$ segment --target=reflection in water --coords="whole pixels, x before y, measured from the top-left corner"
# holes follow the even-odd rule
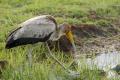
[[[120,53],[117,51],[111,51],[113,52],[103,53],[101,54],[96,57],[97,58],[92,59],[88,58],[90,59],[87,59],[87,64],[92,67],[94,65],[96,65],[96,67],[105,71],[107,71],[113,68],[119,64],[120,64]]]
[[[101,54],[96,56],[96,57],[92,59],[93,58],[88,58],[84,60],[84,62],[87,66],[88,68],[93,69],[96,67],[101,70],[103,70],[107,73],[107,77],[115,77],[117,75],[116,72],[115,68],[117,68],[118,71],[118,68],[120,73],[120,68],[116,67],[117,66],[120,64],[120,52],[116,51],[111,51],[113,52],[106,52],[108,53],[102,52],[101,53]],[[82,64],[80,60],[78,64],[79,64],[80,67]]]

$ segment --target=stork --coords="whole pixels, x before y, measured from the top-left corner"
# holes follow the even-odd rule
[[[74,42],[73,36],[71,30],[71,26],[68,24],[63,24],[58,26],[56,21],[53,16],[49,15],[41,15],[43,16],[38,16],[27,20],[19,25],[19,27],[9,34],[8,38],[7,36],[6,44],[5,48],[8,49],[18,46],[22,45],[33,44],[40,42],[44,42],[45,43],[50,54],[52,58],[56,60],[65,70],[67,68],[57,60],[58,59],[54,57],[51,52],[48,46],[47,41],[55,41],[59,39],[62,35],[66,35],[66,36],[71,43],[73,47],[73,53],[77,52],[76,51],[76,48]]]

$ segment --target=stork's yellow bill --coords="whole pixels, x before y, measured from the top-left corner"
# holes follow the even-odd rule
[[[73,35],[71,31],[67,31],[69,32],[66,32],[66,36],[71,43],[73,43],[74,42]]]

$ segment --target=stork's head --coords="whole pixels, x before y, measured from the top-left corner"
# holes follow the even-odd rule
[[[70,42],[72,44],[74,53],[76,52],[76,49],[74,41],[73,36],[71,29],[71,25],[70,25],[66,23],[65,23],[63,24],[62,24],[59,26],[60,30],[61,33],[65,35],[66,35],[67,38]]]

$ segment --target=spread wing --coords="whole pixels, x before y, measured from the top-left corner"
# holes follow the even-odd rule
[[[57,27],[56,25],[57,25],[55,20],[52,16],[46,15],[42,15],[44,16],[40,16],[32,18],[26,21],[21,24],[20,23],[20,27],[11,33],[10,34],[7,39],[6,46],[6,48],[10,48],[21,45],[32,44],[39,42],[44,42],[48,40],[49,40],[50,37],[55,31]]]

